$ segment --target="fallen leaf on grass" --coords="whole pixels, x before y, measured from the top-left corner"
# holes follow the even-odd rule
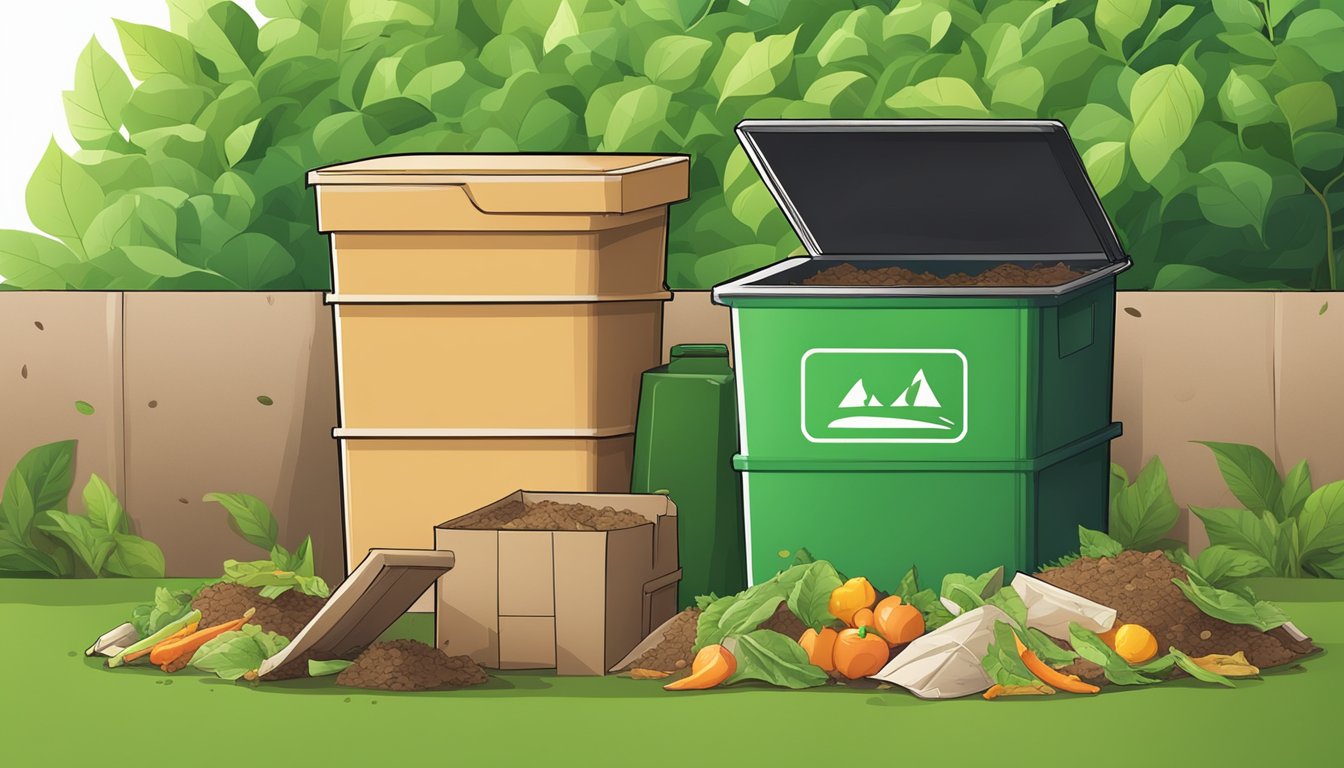
[[[884,682],[876,686],[876,690],[888,690],[894,688],[895,686],[889,683]]]
[[[1205,670],[1228,677],[1246,677],[1259,675],[1260,669],[1249,663],[1243,651],[1239,651],[1233,655],[1219,654],[1211,654],[1197,658],[1192,658],[1191,661]]]
[[[641,668],[635,668],[630,670],[629,675],[631,679],[643,680],[652,679],[660,679],[669,677],[671,673],[656,670]]]

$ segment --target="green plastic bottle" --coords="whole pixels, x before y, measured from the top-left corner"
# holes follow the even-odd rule
[[[737,434],[735,381],[725,344],[685,344],[672,347],[670,363],[647,371],[642,377],[632,479],[632,493],[667,492],[677,507],[679,554],[682,571],[678,597],[680,609],[693,605],[696,596],[712,593],[722,596],[739,592],[746,587],[745,542],[740,475],[733,469],[732,458],[737,448]]]

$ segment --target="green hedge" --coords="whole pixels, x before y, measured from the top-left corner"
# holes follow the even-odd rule
[[[325,240],[314,231],[314,206],[302,179],[308,168],[377,154],[416,152],[608,151],[690,152],[693,198],[674,208],[668,279],[673,288],[701,288],[796,252],[798,243],[731,135],[743,117],[1055,117],[1065,120],[1137,266],[1123,278],[1127,288],[1338,288],[1337,257],[1344,213],[1344,135],[1337,106],[1344,87],[1344,21],[1339,0],[1186,0],[908,0],[865,3],[825,0],[259,0],[263,27],[230,1],[171,0],[171,31],[117,22],[133,82],[94,40],[80,56],[74,88],[65,95],[71,130],[81,149],[72,159],[52,143],[26,189],[30,218],[49,237],[0,231],[0,272],[17,288],[322,289],[330,284]]]

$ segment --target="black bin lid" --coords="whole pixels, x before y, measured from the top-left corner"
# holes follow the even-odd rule
[[[1063,124],[1052,120],[746,120],[736,128],[746,152],[812,257],[824,259],[863,257],[891,260],[1048,258],[1052,261],[1129,263]]]

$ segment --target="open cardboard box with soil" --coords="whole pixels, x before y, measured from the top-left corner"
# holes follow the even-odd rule
[[[505,669],[554,668],[558,674],[601,674],[675,612],[678,570],[676,506],[663,495],[538,493],[519,491],[501,500],[436,528],[435,548],[455,552],[458,564],[439,580],[436,613],[437,642],[452,653],[469,655],[484,667]]]

